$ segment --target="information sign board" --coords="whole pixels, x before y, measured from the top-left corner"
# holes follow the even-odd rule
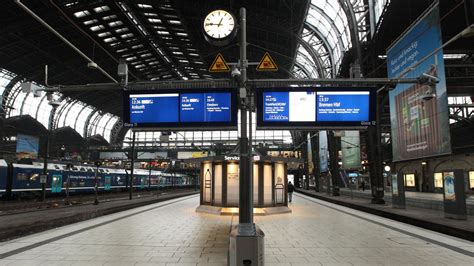
[[[217,89],[213,90],[163,90],[158,92],[154,91],[128,91],[124,92],[124,121],[126,126],[144,128],[165,128],[169,129],[174,128],[178,129],[210,128],[229,128],[236,127],[237,119],[237,109],[235,92],[230,89]]]
[[[285,88],[257,89],[257,126],[261,128],[326,128],[324,127],[358,128],[374,124],[375,116],[375,92],[374,88],[348,88],[338,87],[336,88]]]

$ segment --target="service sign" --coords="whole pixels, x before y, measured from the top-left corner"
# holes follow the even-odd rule
[[[237,108],[235,92],[230,89],[215,89],[211,90],[191,90],[129,91],[124,91],[124,121],[126,126],[144,128],[190,129],[205,128],[235,128],[237,125]]]
[[[375,88],[369,88],[335,87],[333,88],[326,87],[324,88],[285,88],[257,89],[257,126],[261,128],[293,128],[324,128],[328,127],[341,128],[357,128],[374,125],[375,117]]]

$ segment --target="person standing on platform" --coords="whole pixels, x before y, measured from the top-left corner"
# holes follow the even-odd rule
[[[294,190],[294,186],[291,182],[291,180],[288,184],[287,188],[288,190],[288,196],[289,202],[292,202],[292,197]]]

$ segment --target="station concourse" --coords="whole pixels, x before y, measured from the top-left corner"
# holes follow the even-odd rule
[[[0,49],[0,265],[406,265],[474,265],[474,125],[474,53],[472,49],[474,34],[474,0],[408,0],[202,1],[180,0],[156,1],[9,0],[3,3]]]

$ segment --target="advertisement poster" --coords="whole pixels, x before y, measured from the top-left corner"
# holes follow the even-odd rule
[[[16,149],[17,159],[19,160],[24,158],[33,159],[37,159],[38,155],[39,145],[39,139],[38,137],[30,136],[31,135],[18,134],[17,137],[17,144]]]
[[[456,199],[454,183],[454,172],[445,172],[443,173],[444,183],[444,190],[445,200],[451,201],[455,201]]]
[[[391,179],[392,185],[392,194],[393,196],[397,196],[399,195],[398,184],[398,179],[397,174],[392,174],[391,177],[392,181]]]
[[[434,51],[442,46],[441,33],[439,18],[439,8],[436,6],[414,25],[387,50],[387,60],[388,78],[417,78],[425,74],[439,78],[439,83],[433,85],[425,84],[398,84],[395,89],[389,92],[391,128],[393,152],[393,161],[400,161],[452,153],[451,148],[448,115],[449,117],[447,98],[445,72],[442,49],[423,60]]]
[[[327,172],[328,170],[328,145],[327,132],[325,131],[320,131],[319,134],[319,158],[320,168],[320,172]]]
[[[342,162],[342,169],[357,169],[361,167],[360,146],[359,131],[344,131],[344,133],[341,137]]]

